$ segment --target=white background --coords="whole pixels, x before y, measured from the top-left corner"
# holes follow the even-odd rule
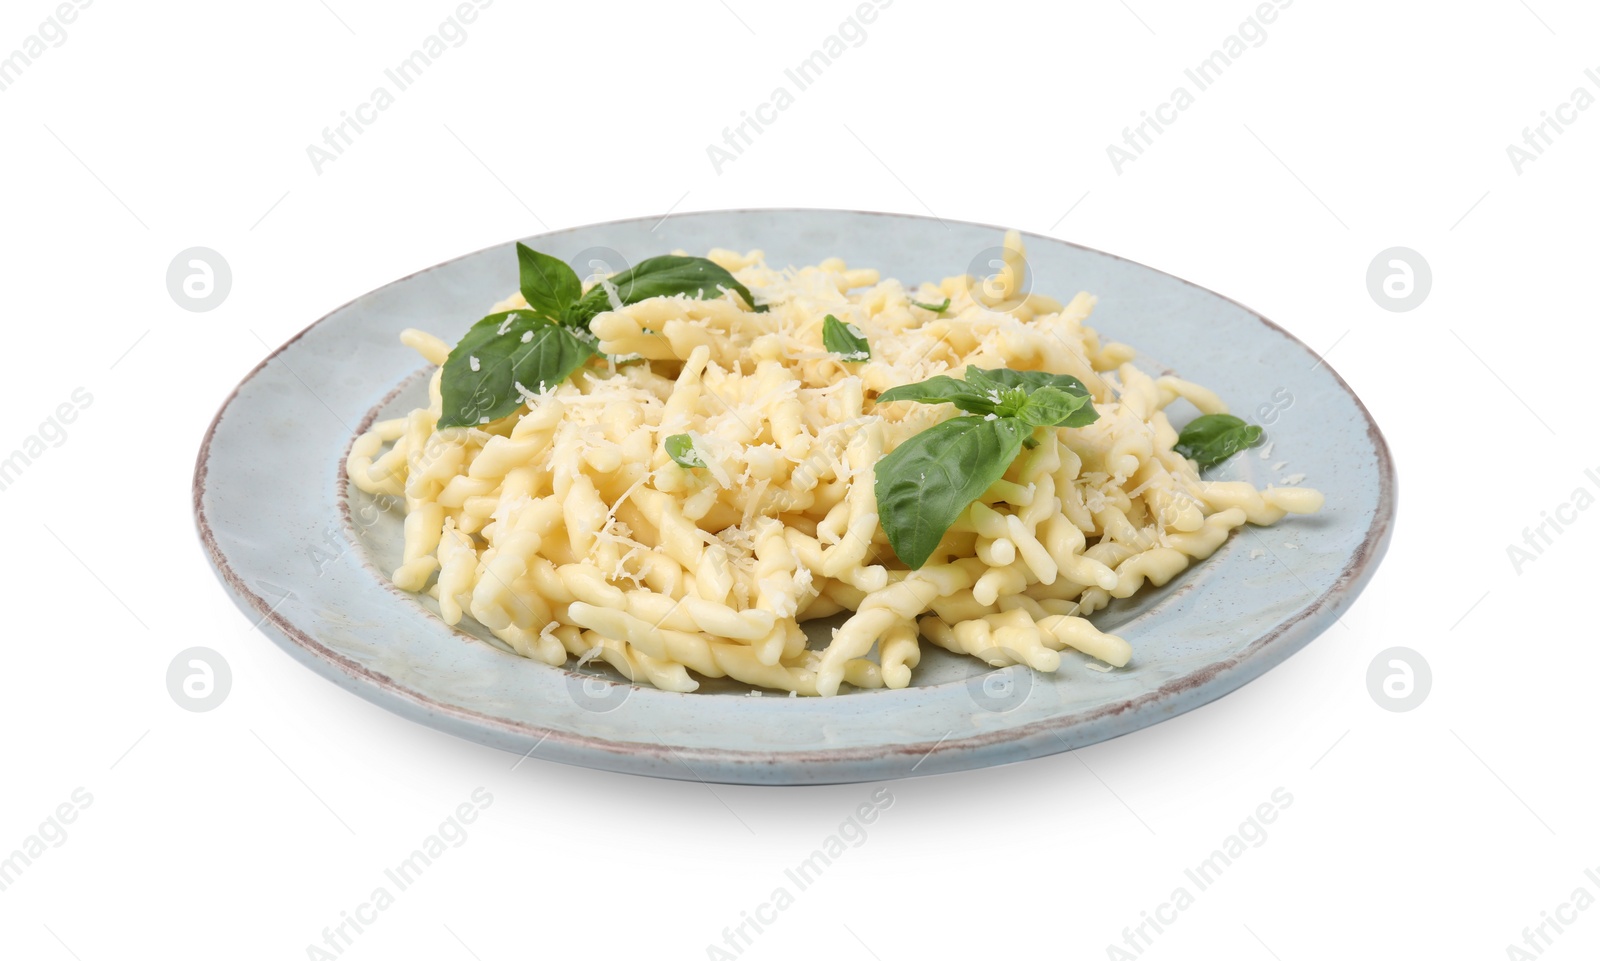
[[[1590,605],[1600,511],[1586,511],[1519,573],[1506,550],[1600,471],[1593,416],[1597,109],[1588,110],[1519,174],[1505,151],[1600,68],[1600,10],[1573,0],[1296,3],[1120,175],[1105,153],[1253,12],[1251,2],[896,3],[735,162],[715,172],[705,150],[841,25],[853,3],[496,4],[335,162],[316,173],[305,152],[454,10],[449,0],[100,3],[0,93],[0,241],[7,350],[0,455],[20,446],[80,386],[94,398],[67,434],[1,492],[7,580],[0,855],[20,844],[80,786],[94,798],[66,834],[0,894],[0,952],[23,958],[300,958],[479,786],[495,799],[468,835],[346,949],[343,958],[704,957],[875,789],[870,784],[785,791],[644,780],[516,759],[418,726],[334,688],[254,632],[217,586],[194,537],[188,483],[200,435],[229,389],[270,350],[331,308],[412,271],[512,237],[613,218],[754,205],[882,209],[1009,225],[1123,254],[1227,294],[1273,318],[1326,356],[1371,408],[1398,457],[1401,511],[1389,558],[1342,624],[1245,689],[1174,721],[1069,755],[972,773],[892,782],[893,807],[742,955],[748,958],[1102,957],[1280,786],[1294,798],[1256,846],[1146,947],[1146,958],[1500,958],[1600,869],[1593,770],[1597,641]],[[217,649],[233,667],[232,695],[209,714],[180,710],[164,683],[172,656],[196,644]],[[198,244],[223,252],[234,270],[231,297],[208,314],[179,309],[164,282],[175,253]],[[1369,296],[1364,275],[1376,252],[1411,246],[1432,264],[1433,292],[1417,310],[1393,314]],[[1433,666],[1432,694],[1413,712],[1384,711],[1367,692],[1368,662],[1395,644],[1416,649]],[[55,9],[47,0],[10,0],[0,12],[0,58],[25,41]],[[1588,908],[1544,950],[1544,958],[1592,958],[1600,947],[1600,909]]]

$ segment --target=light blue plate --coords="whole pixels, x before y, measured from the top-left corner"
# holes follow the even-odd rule
[[[292,656],[342,687],[413,720],[518,754],[615,771],[675,778],[774,785],[860,781],[953,771],[1038,757],[1105,740],[1175,716],[1228,693],[1282,661],[1331,624],[1355,599],[1385,552],[1395,513],[1395,472],[1383,437],[1362,404],[1329,366],[1280,328],[1231,300],[1142,265],[1049,238],[1026,235],[1034,289],[1066,299],[1083,289],[1101,298],[1091,323],[1105,336],[1147,351],[1136,363],[1153,374],[1170,369],[1215,390],[1242,416],[1268,424],[1271,458],[1247,451],[1214,473],[1263,486],[1295,473],[1328,496],[1322,513],[1237,532],[1222,549],[1166,586],[1114,604],[1093,619],[1131,642],[1135,656],[1128,668],[1101,674],[1068,652],[1057,675],[988,667],[929,648],[909,690],[854,691],[832,699],[753,696],[726,681],[687,695],[628,685],[601,671],[561,669],[515,656],[486,634],[452,630],[439,619],[435,602],[397,591],[387,582],[401,542],[400,516],[347,489],[341,466],[353,434],[373,420],[423,403],[426,371],[396,335],[411,325],[453,340],[517,285],[516,258],[509,242],[435,267],[363,296],[312,325],[253,370],[221,408],[199,453],[193,493],[200,538],[225,587],[245,613]],[[762,248],[773,265],[803,265],[834,255],[910,284],[987,267],[1000,228],[909,216],[826,210],[756,210],[683,214],[568,229],[530,240],[536,249],[582,262],[637,260],[673,249]]]

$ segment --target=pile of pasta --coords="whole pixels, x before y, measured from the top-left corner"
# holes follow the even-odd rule
[[[440,430],[440,372],[433,373],[428,406],[372,425],[352,446],[346,472],[362,492],[404,501],[404,555],[392,581],[403,590],[429,593],[452,626],[469,615],[520,654],[554,665],[602,659],[631,681],[688,693],[704,678],[730,678],[756,688],[826,697],[842,688],[908,687],[925,642],[999,666],[1019,663],[1052,673],[1069,647],[1117,668],[1130,662],[1130,644],[1096,628],[1086,616],[1213,554],[1235,528],[1319,510],[1323,497],[1314,490],[1205,480],[1179,452],[1165,409],[1179,398],[1206,414],[1227,412],[1218,395],[1176,376],[1151,377],[1131,364],[1135,351],[1084,326],[1096,299],[1082,292],[1065,304],[1022,289],[1023,249],[1016,234],[1006,235],[1003,267],[992,277],[955,276],[914,289],[835,259],[798,269],[769,267],[761,253],[710,252],[770,310],[752,313],[732,293],[718,299],[655,298],[601,313],[590,324],[603,353],[566,382],[535,394],[514,415],[481,426]],[[944,373],[959,377],[968,365],[1071,374],[1088,386],[1100,418],[1087,428],[1052,428],[958,519],[922,568],[910,571],[891,551],[875,510],[874,465],[900,441],[957,413],[950,405],[874,404],[877,393]],[[851,364],[824,350],[822,329],[829,313],[859,329],[870,343],[871,359]],[[407,329],[400,338],[433,364],[443,365],[451,346],[427,333]],[[668,456],[665,440],[689,432],[705,468],[685,469]],[[809,649],[803,622],[847,613],[823,650]],[[494,310],[528,306],[519,293]]]

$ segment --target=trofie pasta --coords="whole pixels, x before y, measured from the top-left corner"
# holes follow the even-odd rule
[[[911,684],[925,642],[997,665],[1056,672],[1068,647],[1119,668],[1133,656],[1126,640],[1097,630],[1087,616],[1148,584],[1161,585],[1219,548],[1234,528],[1316,511],[1324,498],[1311,489],[1207,481],[1184,455],[1165,409],[1180,400],[1205,415],[1227,414],[1217,394],[1174,376],[1153,377],[1132,366],[1133,350],[1084,326],[1096,299],[1082,292],[1065,304],[1022,289],[1022,241],[1011,232],[1001,272],[990,278],[952,277],[914,289],[836,259],[797,269],[769,267],[761,254],[713,250],[707,259],[734,279],[695,297],[619,293],[611,280],[591,283],[593,354],[559,383],[516,381],[511,414],[440,428],[450,387],[440,384],[447,360],[478,373],[483,361],[418,330],[400,338],[435,365],[427,407],[375,424],[353,443],[346,470],[357,489],[405,502],[404,555],[392,581],[403,590],[429,593],[451,625],[471,616],[520,654],[554,665],[600,658],[631,680],[678,692],[695,691],[702,676],[806,695]],[[920,564],[907,564],[891,546],[874,481],[886,458],[914,436],[957,417],[994,420],[1012,409],[1000,390],[972,395],[1001,413],[977,414],[941,402],[876,401],[886,391],[944,375],[971,383],[986,369],[1071,375],[1086,395],[1087,425],[1020,422],[1015,458],[958,513]],[[495,308],[501,334],[516,338],[520,311],[550,311],[519,292]],[[847,614],[822,650],[808,649],[804,621]]]

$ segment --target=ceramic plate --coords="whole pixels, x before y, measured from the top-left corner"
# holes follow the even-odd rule
[[[1212,474],[1265,486],[1293,472],[1328,496],[1322,513],[1237,532],[1217,553],[1158,590],[1146,590],[1093,616],[1099,628],[1125,636],[1136,652],[1129,667],[1102,674],[1068,651],[1054,676],[988,666],[929,647],[909,690],[850,691],[832,699],[758,696],[725,681],[686,695],[632,686],[613,675],[550,666],[516,656],[487,634],[450,629],[438,618],[436,602],[397,591],[387,581],[401,544],[401,519],[347,486],[341,465],[353,436],[372,421],[424,403],[427,370],[396,335],[411,325],[453,341],[517,284],[516,259],[509,243],[442,264],[367,294],[310,326],[254,369],[221,408],[200,449],[193,500],[201,541],[224,586],[253,622],[301,663],[350,691],[424,724],[518,754],[621,772],[717,782],[776,784],[847,782],[947,772],[1043,756],[1115,737],[1193,709],[1254,679],[1312,640],[1346,609],[1372,575],[1387,545],[1395,509],[1394,471],[1384,439],[1364,407],[1332,369],[1286,331],[1231,300],[1143,265],[1046,237],[1026,235],[1033,287],[1063,299],[1082,289],[1101,298],[1091,322],[1104,336],[1147,351],[1135,362],[1152,374],[1171,370],[1216,390],[1236,412],[1267,425],[1271,457],[1242,453]],[[1001,240],[1000,228],[908,216],[825,210],[749,210],[630,220],[553,232],[528,242],[586,268],[593,260],[639,260],[671,249],[762,248],[773,265],[808,264],[833,255],[911,284],[967,271]]]

